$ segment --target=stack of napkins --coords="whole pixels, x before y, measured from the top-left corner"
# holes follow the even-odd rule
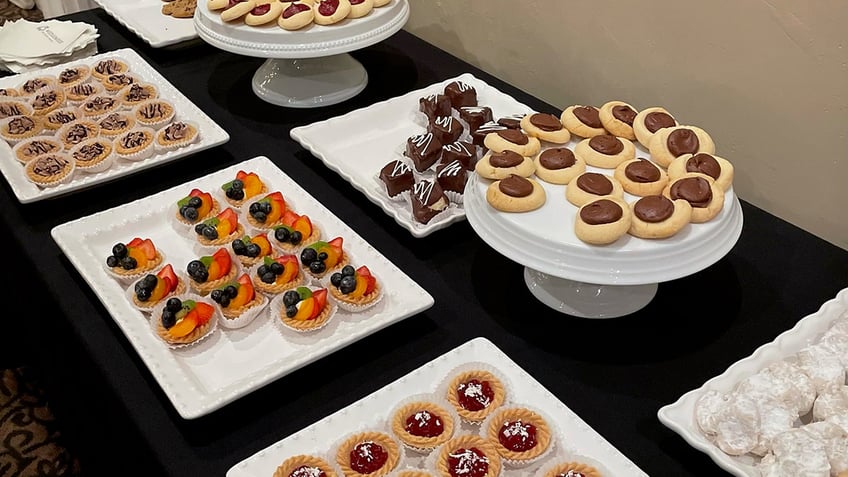
[[[95,26],[86,23],[54,20],[38,22],[32,22],[22,19],[17,21],[7,22],[0,28],[0,68],[16,73],[20,73],[39,69],[61,63],[77,60],[97,53],[96,39],[100,36]]]

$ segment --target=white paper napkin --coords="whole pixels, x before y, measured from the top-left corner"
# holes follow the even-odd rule
[[[27,70],[32,66],[49,66],[96,53],[96,40],[99,36],[96,27],[86,23],[52,20],[40,22],[31,22],[24,19],[4,24],[0,29],[0,61],[4,69],[16,72]]]

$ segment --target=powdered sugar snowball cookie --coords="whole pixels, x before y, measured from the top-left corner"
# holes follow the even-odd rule
[[[737,456],[747,454],[759,444],[760,418],[757,406],[754,400],[747,396],[738,394],[734,394],[727,406],[723,408],[720,416],[717,420],[714,441],[719,448],[727,454]]]
[[[723,208],[725,197],[725,193],[715,182],[711,177],[698,173],[689,173],[669,182],[663,190],[661,194],[673,200],[683,199],[690,203],[692,208],[691,223],[697,223],[708,222],[717,216]]]
[[[189,145],[197,141],[200,135],[198,126],[195,122],[189,121],[174,121],[165,126],[158,131],[156,135],[155,147],[161,151],[169,151],[181,148]]]
[[[347,18],[351,11],[351,4],[349,0],[320,0],[313,6],[314,16],[314,22],[319,25],[331,25],[339,22]]]
[[[566,199],[572,204],[579,207],[605,196],[612,196],[623,200],[624,195],[623,186],[615,177],[597,172],[587,171],[578,175],[571,180],[566,187],[565,192]]]
[[[494,367],[485,363],[471,362],[452,369],[438,387],[437,395],[444,396],[457,413],[462,421],[471,424],[480,424],[492,413],[506,402],[510,393],[509,384],[504,376]]]
[[[701,153],[696,154],[685,154],[673,160],[668,167],[668,175],[671,181],[688,173],[702,173],[714,179],[719,187],[726,191],[732,184],[734,173],[734,167],[729,161],[713,154]]]
[[[45,115],[65,105],[66,97],[64,90],[62,88],[54,87],[49,88],[45,88],[38,91],[33,95],[30,105],[32,107],[34,115]]]
[[[401,463],[403,455],[400,444],[393,436],[382,430],[382,426],[369,428],[346,435],[331,447],[329,452],[345,477],[383,477],[398,468]]]
[[[802,427],[788,430],[773,438],[773,446],[772,453],[763,458],[758,467],[764,477],[781,476],[830,477],[830,465],[824,443]]]
[[[697,399],[694,406],[694,417],[696,425],[701,432],[708,437],[713,438],[718,431],[718,425],[721,419],[722,414],[731,401],[731,395],[714,390],[708,390]]]
[[[374,8],[374,0],[349,0],[351,4],[351,10],[347,17],[354,19],[363,17],[369,14]]]
[[[566,108],[561,114],[560,119],[564,127],[570,131],[570,133],[581,138],[588,138],[607,133],[600,120],[598,108],[592,106],[578,105],[574,105]]]
[[[607,169],[614,169],[624,162],[635,159],[635,147],[631,141],[625,138],[614,136],[610,134],[602,134],[581,140],[574,148],[574,154],[584,159],[587,165]]]
[[[559,117],[546,113],[531,113],[522,117],[520,121],[520,128],[525,131],[528,135],[533,136],[544,142],[560,145],[568,143],[571,138],[571,133],[563,125]]]
[[[809,412],[816,397],[816,391],[813,383],[800,367],[785,360],[781,360],[771,364],[757,373],[740,381],[736,388],[737,394],[745,394],[756,400],[767,400],[775,398],[785,404],[787,408],[795,410],[799,416]]]
[[[409,396],[399,402],[389,413],[389,427],[404,447],[418,453],[429,453],[454,436],[460,426],[459,417],[443,397],[430,394],[418,394]]]
[[[826,420],[838,415],[848,415],[848,386],[840,385],[842,386],[834,386],[824,389],[815,399],[812,409],[814,419],[818,421]]]
[[[273,22],[281,15],[285,7],[284,4],[276,0],[259,0],[254,8],[249,11],[244,18],[245,25],[258,26]]]
[[[789,409],[781,402],[774,400],[757,400],[755,402],[760,419],[759,440],[757,444],[750,452],[755,455],[764,456],[772,449],[772,440],[779,434],[795,427],[798,423],[798,417],[794,410]]]
[[[804,430],[823,442],[830,466],[831,475],[839,476],[842,473],[848,471],[848,433],[841,427],[830,422],[814,422],[803,426]]]
[[[131,161],[140,161],[146,159],[152,155],[154,151],[154,143],[155,131],[149,128],[137,127],[118,136],[113,143],[116,156],[121,159]]]
[[[603,126],[610,134],[630,140],[636,140],[636,136],[633,128],[633,123],[638,113],[635,108],[625,102],[617,101],[610,101],[601,106],[599,110],[599,118]]]
[[[652,160],[661,166],[667,168],[673,160],[685,154],[696,154],[700,153],[715,154],[715,145],[709,134],[698,126],[684,125],[660,129],[651,140],[649,150]]]
[[[500,455],[505,466],[512,468],[524,468],[540,461],[549,456],[555,447],[557,431],[552,420],[543,412],[536,408],[525,405],[512,404],[496,409],[481,425],[481,431],[494,446],[496,450]]]
[[[329,463],[323,456],[307,454],[299,454],[286,458],[277,468],[272,477],[337,477],[338,473],[335,466]]]
[[[25,171],[27,179],[40,187],[52,187],[69,181],[73,176],[76,167],[73,159],[68,154],[61,152],[53,152],[36,157],[27,163],[25,167]]]
[[[29,115],[33,115],[33,110],[30,105],[22,100],[3,98],[0,101],[0,119],[3,119],[14,116]]]
[[[42,118],[34,115],[21,115],[19,116],[14,116],[3,119],[0,123],[0,136],[7,141],[10,145],[14,145],[23,140],[37,136],[44,130]]]
[[[172,121],[176,114],[176,110],[173,104],[169,101],[162,99],[151,99],[140,103],[133,108],[133,115],[136,121],[139,125],[157,130]]]
[[[454,477],[460,475],[471,475],[471,469],[475,470],[474,477],[497,477],[501,475],[502,467],[502,462],[501,458],[492,442],[485,438],[474,434],[461,434],[447,441],[433,455],[433,465],[439,477]]]
[[[633,130],[637,141],[645,148],[649,148],[651,140],[656,132],[664,128],[679,126],[677,122],[671,114],[663,108],[659,107],[651,107],[642,110],[635,116],[633,123]]]
[[[114,161],[113,148],[113,144],[110,139],[103,137],[97,137],[89,139],[78,144],[71,149],[69,154],[74,159],[77,170],[81,172],[90,173],[102,172],[110,167]]]
[[[52,136],[37,136],[17,143],[12,150],[15,157],[18,161],[24,164],[38,156],[54,152],[60,152],[64,149],[64,145],[59,140]]]
[[[830,387],[844,385],[846,381],[846,373],[839,356],[835,354],[827,348],[819,344],[813,344],[804,347],[796,353],[798,360],[798,365],[810,379],[813,383],[818,394]]]
[[[299,1],[289,2],[278,19],[278,25],[283,29],[292,31],[301,29],[313,23],[314,19],[314,11],[311,3]]]

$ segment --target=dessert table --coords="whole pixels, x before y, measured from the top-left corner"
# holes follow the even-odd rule
[[[649,475],[708,476],[727,474],[658,420],[657,410],[705,382],[820,307],[848,285],[848,253],[742,200],[745,223],[740,239],[724,259],[693,275],[660,284],[655,298],[642,311],[612,320],[587,320],[558,313],[533,297],[522,279],[522,267],[487,246],[464,220],[426,237],[417,239],[288,136],[291,128],[326,119],[468,72],[542,113],[559,110],[402,31],[380,43],[351,53],[369,72],[366,90],[348,101],[319,109],[285,109],[260,100],[251,89],[252,76],[263,60],[229,53],[198,40],[154,50],[100,9],[66,16],[98,26],[100,52],[132,47],[176,87],[230,134],[230,142],[189,157],[63,197],[27,204],[18,203],[7,182],[0,185],[0,218],[4,234],[6,304],[25,311],[7,315],[0,346],[20,353],[20,361],[32,364],[44,378],[51,404],[72,450],[79,455],[85,475],[108,475],[128,467],[136,475],[223,475],[236,463],[373,392],[444,353],[476,337],[486,337]],[[150,195],[257,156],[265,156],[432,295],[436,305],[422,313],[388,327],[300,369],[208,415],[193,420],[182,419],[110,315],[49,234],[54,226]],[[736,171],[746,174],[741,158]]]

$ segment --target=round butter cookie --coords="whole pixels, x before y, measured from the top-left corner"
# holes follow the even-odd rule
[[[351,4],[349,0],[320,0],[313,6],[314,14],[314,23],[321,25],[331,25],[346,19],[351,12]]]
[[[276,0],[259,0],[256,6],[245,15],[244,21],[246,25],[257,26],[273,22],[279,17],[280,17],[285,7],[284,4]]]
[[[491,206],[498,210],[506,212],[525,212],[537,209],[545,203],[546,199],[546,195],[544,189],[534,180],[513,174],[503,179],[493,182],[487,189],[486,199]]]
[[[715,145],[709,134],[699,127],[686,125],[660,129],[651,140],[649,148],[651,159],[662,167],[667,168],[673,160],[685,154],[696,154],[700,153],[715,154]]]
[[[721,187],[725,191],[729,189],[732,184],[734,169],[733,165],[725,159],[711,154],[703,153],[696,154],[685,154],[672,161],[668,168],[668,175],[670,179],[674,180],[688,173],[698,172],[709,176],[715,180],[717,185]]]
[[[351,10],[347,18],[360,18],[365,16],[369,14],[374,8],[374,0],[349,0],[351,5]]]
[[[571,134],[584,138],[588,138],[607,133],[600,120],[599,111],[595,106],[573,105],[565,109],[561,115],[560,119],[565,128],[569,130]]]
[[[284,9],[278,20],[278,25],[285,30],[294,31],[305,27],[313,23],[314,19],[314,13],[313,8],[310,3],[299,1],[288,3]]]
[[[539,153],[533,160],[535,167],[535,175],[540,179],[548,183],[564,185],[569,183],[573,178],[586,171],[586,164],[584,160],[574,155],[570,149],[563,147],[557,147],[544,150]]]
[[[619,181],[613,177],[604,174],[593,172],[585,172],[578,175],[568,183],[565,193],[567,201],[578,207],[604,196],[612,196],[618,198],[623,198],[623,188]]]
[[[672,115],[662,107],[652,107],[640,111],[636,116],[633,122],[633,128],[636,139],[643,147],[649,148],[651,140],[655,133],[664,128],[678,126],[678,123]]]
[[[626,138],[632,141],[636,139],[636,136],[633,127],[634,120],[638,113],[631,105],[621,101],[610,101],[601,106],[599,113],[599,118],[604,128],[611,134],[620,137]]]
[[[575,234],[581,241],[595,245],[606,245],[616,241],[627,233],[630,227],[632,219],[632,213],[628,204],[618,197],[606,196],[592,201],[580,207],[575,222]]]
[[[660,194],[667,184],[669,179],[668,174],[661,168],[649,160],[642,158],[637,158],[621,163],[615,170],[613,176],[622,184],[624,191],[632,195],[641,196],[655,195]]]
[[[529,177],[534,173],[535,169],[533,161],[529,158],[512,151],[495,152],[489,151],[475,164],[475,172],[483,178],[499,180],[514,174],[524,177]]]
[[[390,3],[391,3],[392,0],[373,0],[374,4],[374,7],[377,8],[382,7]]]
[[[541,141],[560,145],[568,143],[571,137],[571,133],[563,126],[561,121],[558,117],[551,114],[543,113],[532,113],[524,116],[520,121],[520,127],[530,136],[536,137]]]
[[[647,195],[631,203],[632,218],[629,233],[634,236],[649,239],[661,239],[671,237],[677,233],[691,221],[692,208],[688,201],[682,199],[672,200],[662,195]]]
[[[684,199],[692,205],[692,215],[690,221],[694,223],[701,223],[709,221],[719,214],[723,207],[724,199],[724,192],[711,177],[698,173],[689,173],[669,182],[661,194],[673,200]]]
[[[585,161],[587,165],[607,169],[614,169],[623,162],[631,160],[635,158],[635,147],[630,140],[608,134],[603,134],[584,139],[577,144],[574,149],[574,153]]]
[[[221,19],[226,22],[237,20],[248,14],[256,5],[256,0],[245,0],[243,1],[239,1],[231,6],[226,7],[221,13]]]
[[[492,151],[499,152],[510,150],[527,157],[533,156],[541,150],[541,144],[538,138],[530,136],[516,129],[504,129],[486,135],[484,139],[484,146]]]

